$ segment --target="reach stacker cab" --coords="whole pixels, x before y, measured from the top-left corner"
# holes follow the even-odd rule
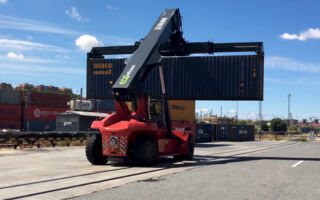
[[[187,56],[191,54],[201,54],[199,53],[212,54],[215,52],[236,52],[253,51],[258,53],[262,53],[262,42],[240,43],[223,43],[217,44],[210,42],[201,42],[189,43],[183,37],[181,18],[179,9],[167,9],[162,13],[145,38],[131,46],[94,47],[88,54],[88,60],[94,58],[101,59],[105,55],[132,54],[128,60],[122,73],[113,86],[112,90],[115,101],[115,113],[110,115],[102,120],[93,122],[91,128],[99,130],[100,134],[92,135],[87,142],[86,149],[86,155],[88,160],[93,164],[98,165],[107,163],[109,158],[113,157],[130,158],[142,164],[152,164],[157,160],[159,156],[173,156],[180,159],[192,159],[194,153],[195,133],[188,127],[176,129],[172,128],[166,93],[166,87],[161,64],[161,56]],[[150,71],[153,67],[158,67],[162,92],[162,99],[151,99],[143,90],[144,81]],[[127,102],[131,102],[132,108],[130,111]]]

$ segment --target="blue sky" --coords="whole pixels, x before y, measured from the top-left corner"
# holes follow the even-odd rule
[[[287,117],[287,94],[292,93],[291,110],[294,118],[300,118],[320,117],[319,99],[320,95],[320,22],[319,1],[288,1],[257,1],[251,0],[235,1],[199,1],[173,0],[151,1],[113,0],[30,0],[26,1],[18,0],[0,0],[0,82],[10,83],[15,86],[21,83],[41,84],[72,88],[76,91],[86,86],[86,53],[92,45],[120,45],[131,44],[145,36],[162,11],[167,8],[179,8],[183,17],[183,24],[184,36],[188,41],[238,42],[263,41],[265,50],[265,82],[263,108],[263,118],[282,117]],[[220,107],[223,106],[223,115],[233,116],[236,109],[236,102],[208,101],[197,101],[197,109],[207,111],[212,109],[214,114],[220,114]],[[240,118],[257,118],[258,102],[241,102],[238,103]]]

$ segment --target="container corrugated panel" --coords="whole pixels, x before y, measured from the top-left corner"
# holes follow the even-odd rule
[[[67,108],[55,107],[57,108],[51,107],[46,107],[31,105],[28,106],[28,107],[24,109],[25,114],[27,111],[28,120],[56,120],[56,115],[60,113],[64,112],[68,110]]]
[[[124,59],[106,59],[96,58],[94,59],[90,59],[87,64],[87,98],[92,99],[111,99],[113,98],[112,93],[112,84],[116,82],[117,78],[119,77],[125,66],[124,61],[126,60]]]
[[[30,101],[28,102],[30,105],[34,105],[48,107],[58,107],[67,108],[69,107],[68,103],[70,100],[70,96],[68,95],[64,95],[47,93],[43,93],[31,92],[30,95]]]
[[[169,99],[168,104],[170,115],[171,120],[195,121],[195,101],[193,100],[170,100]],[[132,111],[132,103],[130,102],[126,102],[127,105],[130,111]],[[159,107],[158,109],[160,110],[161,108]]]
[[[92,101],[86,100],[71,100],[70,103],[70,108],[71,110],[86,111],[91,111],[93,110],[93,106]]]
[[[229,134],[229,140],[232,141],[254,141],[255,130],[253,125],[230,125]]]
[[[168,103],[170,114],[171,120],[179,120],[190,121],[194,121],[195,119],[195,101],[193,100],[186,101],[184,100],[169,100]]]
[[[233,56],[215,56],[193,57],[177,57],[163,58],[161,65],[163,66],[166,89],[168,99],[181,100],[263,100],[263,56],[255,55],[235,55]],[[87,69],[87,98],[112,99],[112,85],[120,75],[125,65],[123,59],[89,59]],[[151,71],[146,79],[144,84],[146,92],[153,98],[161,98],[161,89],[158,68],[154,67]],[[113,66],[109,68],[97,68],[96,62],[103,66]]]
[[[22,101],[21,97],[21,93],[20,91],[12,90],[0,89],[0,104],[14,104],[18,105],[17,104],[21,105]]]
[[[71,114],[62,113],[64,114],[58,114],[57,117],[57,131],[64,132],[69,132],[84,131],[88,131],[92,130],[91,127],[92,122],[98,119],[96,118],[98,117],[86,116],[81,116],[73,113]]]
[[[196,124],[196,133],[195,131],[196,141],[197,143],[204,142],[209,142],[214,141],[215,125],[211,124],[206,124],[198,123],[200,124]]]
[[[11,119],[0,119],[0,129],[15,129],[20,130],[21,128],[21,120]]]
[[[217,137],[217,141],[229,141],[229,127],[231,126],[227,125],[217,125],[217,131],[216,133]]]
[[[55,121],[49,120],[30,120],[27,122],[29,125],[29,131],[55,131],[56,129],[56,121],[54,120]]]
[[[22,116],[22,106],[17,104],[18,105],[12,104],[0,104],[0,120],[12,120],[10,119],[16,120],[20,120]]]
[[[79,120],[80,116],[79,115],[71,114],[68,115],[64,114],[59,114],[58,113],[56,122],[57,122],[56,126],[57,131],[67,131],[65,132],[72,131],[79,131]]]
[[[94,99],[93,101],[92,99],[93,105],[94,110],[101,111],[99,110],[110,111],[115,111],[115,107],[114,100],[112,99]]]

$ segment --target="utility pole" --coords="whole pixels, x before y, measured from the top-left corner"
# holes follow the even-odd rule
[[[291,94],[289,92],[288,97],[288,118],[289,128],[291,125],[291,118],[290,105]]]
[[[238,121],[238,100],[236,103],[236,121]]]
[[[221,105],[220,113],[220,117],[222,117],[222,107]]]
[[[262,129],[262,101],[259,101],[259,122],[260,132]]]

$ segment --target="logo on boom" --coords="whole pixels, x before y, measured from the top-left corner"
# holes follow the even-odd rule
[[[127,84],[126,83],[130,77],[130,75],[134,69],[136,65],[132,65],[128,72],[124,75],[123,76],[119,83],[121,85]]]

